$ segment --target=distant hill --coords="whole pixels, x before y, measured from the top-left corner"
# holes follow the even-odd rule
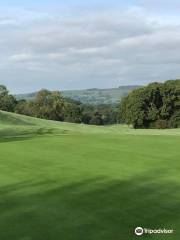
[[[71,98],[71,99],[79,101],[85,104],[99,105],[100,104],[114,104],[119,102],[121,98],[125,96],[130,92],[133,90],[138,88],[142,86],[135,85],[131,85],[129,86],[120,86],[119,88],[103,89],[99,89],[95,88],[83,90],[71,90],[61,91],[63,97]],[[30,100],[34,98],[36,94],[36,92],[32,93],[15,95],[16,99],[21,100],[19,99],[23,99]]]

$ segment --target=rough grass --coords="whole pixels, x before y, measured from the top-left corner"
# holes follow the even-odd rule
[[[137,239],[134,234],[134,227],[139,226],[150,228],[173,228],[176,232],[170,236],[160,235],[139,237],[143,239],[179,239],[180,233],[179,227],[180,223],[180,172],[180,152],[179,148],[180,138],[180,130],[134,130],[124,126],[98,127],[55,122],[37,119],[1,112],[0,117],[0,220],[0,239],[5,240],[108,240],[118,239],[123,240]]]

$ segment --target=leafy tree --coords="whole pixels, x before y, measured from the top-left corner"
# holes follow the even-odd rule
[[[173,119],[177,121],[178,118],[177,113],[180,109],[180,80],[170,80],[164,83],[152,83],[147,86],[133,91],[126,97],[120,102],[119,116],[124,122],[128,124],[132,124],[134,128],[162,128],[173,127]]]
[[[4,85],[0,85],[0,97],[2,97],[8,95],[8,90],[7,89]]]
[[[7,89],[4,85],[0,85],[0,110],[9,111],[9,112],[13,112],[17,102],[15,98],[11,95],[8,94],[8,90]]]

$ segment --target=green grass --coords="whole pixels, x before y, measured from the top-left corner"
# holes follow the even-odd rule
[[[53,122],[8,113],[0,112],[0,240],[115,240],[125,240],[138,239],[133,232],[135,227],[140,226],[150,228],[173,228],[176,232],[171,235],[155,235],[140,237],[140,239],[179,239],[180,233],[180,151],[179,147],[180,139],[180,129],[172,130],[134,130],[124,126],[99,127]]]

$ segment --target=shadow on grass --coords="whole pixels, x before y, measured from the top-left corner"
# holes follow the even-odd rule
[[[44,127],[44,128],[35,127],[33,128],[13,128],[1,129],[0,132],[0,143],[5,142],[22,141],[31,139],[35,137],[46,135],[63,135],[67,134],[68,131],[64,130],[61,130],[53,128],[48,128]]]
[[[0,239],[7,240],[104,240],[125,240],[138,239],[134,234],[134,228],[138,226],[154,228],[164,227],[176,229],[176,234],[167,236],[144,236],[139,239],[178,239],[178,228],[180,224],[179,215],[180,217],[180,199],[177,194],[179,190],[179,185],[173,185],[165,183],[160,183],[160,178],[155,178],[152,172],[151,174],[125,181],[110,181],[103,179],[91,179],[84,182],[58,187],[58,182],[48,182],[30,183],[26,182],[5,187],[0,190],[1,195],[0,202]],[[24,189],[26,191],[23,195]]]

